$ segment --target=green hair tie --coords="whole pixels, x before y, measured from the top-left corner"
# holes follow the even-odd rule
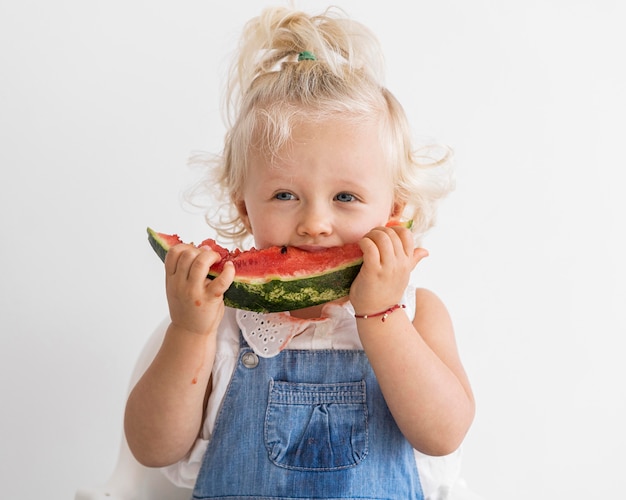
[[[316,59],[315,55],[311,52],[307,51],[304,51],[299,53],[298,57],[298,61],[308,60],[315,61]]]

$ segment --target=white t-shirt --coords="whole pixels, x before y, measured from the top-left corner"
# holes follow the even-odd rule
[[[162,469],[164,474],[176,485],[189,488],[193,488],[202,463],[202,460],[212,434],[218,412],[237,362],[240,344],[240,330],[248,340],[251,332],[245,330],[250,322],[244,319],[249,313],[231,308],[227,308],[218,333],[216,357],[212,373],[213,383],[212,390],[207,406],[206,417],[199,437],[188,454],[183,460]],[[328,304],[323,307],[322,318],[298,322],[304,330],[289,340],[288,349],[363,349],[355,326],[354,310],[349,302],[341,304]],[[440,500],[466,497],[449,495],[454,486],[459,484],[461,449],[445,457],[431,457],[414,450],[423,491],[427,500]],[[409,286],[404,295],[405,312],[411,319],[415,316],[415,289]],[[260,354],[260,348],[256,347],[255,351]]]

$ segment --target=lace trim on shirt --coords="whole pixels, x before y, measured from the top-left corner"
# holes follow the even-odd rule
[[[317,324],[331,322],[330,329],[334,328],[341,321],[353,317],[354,313],[351,304],[348,302],[340,304],[326,304],[322,310],[322,318],[303,319],[294,317],[288,312],[274,313],[260,313],[242,310],[236,310],[236,321],[245,340],[257,355],[268,358],[275,356],[285,349],[291,340],[311,328],[315,329]]]
[[[305,320],[293,317],[287,313],[260,313],[249,311],[237,310],[236,319],[245,340],[257,355],[268,358],[275,356],[286,347],[293,337],[303,332],[312,322],[311,320]]]

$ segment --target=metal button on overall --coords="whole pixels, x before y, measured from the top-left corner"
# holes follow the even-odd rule
[[[241,360],[243,365],[247,368],[254,368],[259,364],[259,360],[257,355],[255,353],[251,352],[247,352],[242,355],[242,356]]]

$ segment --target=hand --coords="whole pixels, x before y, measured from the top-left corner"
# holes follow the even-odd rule
[[[172,325],[190,332],[205,335],[216,331],[224,313],[223,295],[233,281],[235,274],[234,266],[231,262],[226,263],[221,274],[213,280],[207,278],[210,267],[221,258],[217,253],[207,247],[198,248],[192,245],[180,244],[172,247],[168,252],[165,260],[166,282],[166,292]]]
[[[424,248],[415,248],[413,237],[409,229],[398,226],[392,227],[379,227],[372,230],[361,239],[359,244],[362,251],[364,261],[360,271],[351,287],[350,294],[350,300],[357,314],[375,314],[400,302],[405,290],[408,285],[411,273],[416,266],[428,253]]]

